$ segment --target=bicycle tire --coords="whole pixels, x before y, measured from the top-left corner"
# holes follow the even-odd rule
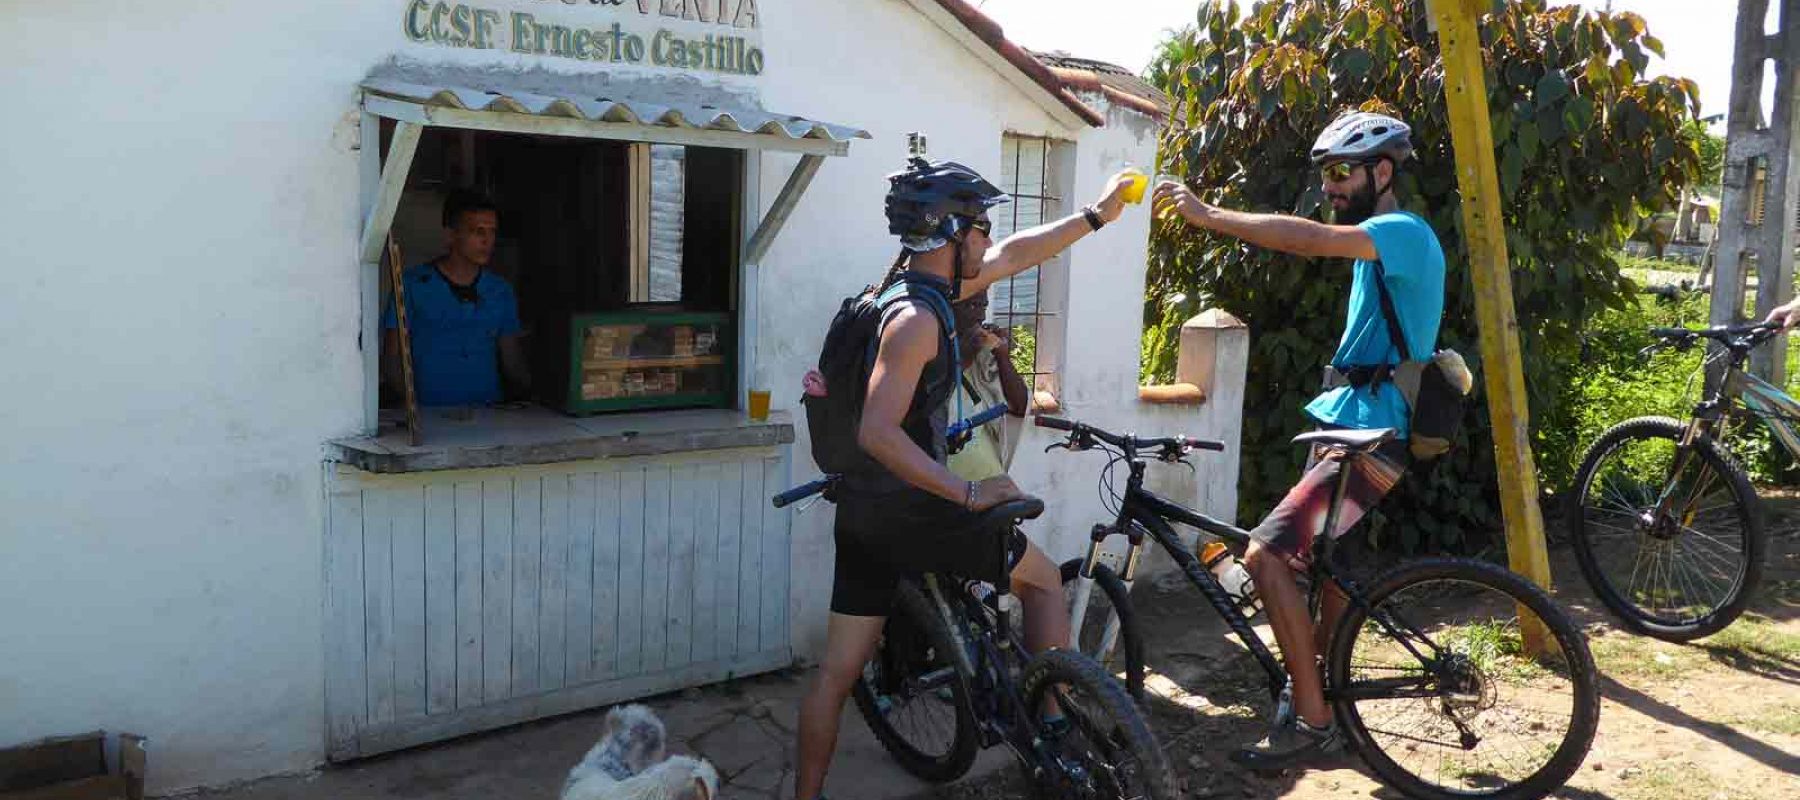
[[[1633,441],[1666,440],[1678,443],[1685,434],[1687,424],[1668,417],[1642,417],[1615,424],[1590,446],[1577,473],[1564,519],[1582,576],[1608,610],[1633,632],[1672,642],[1685,642],[1711,635],[1730,625],[1742,614],[1761,582],[1767,534],[1761,521],[1760,502],[1745,470],[1728,451],[1711,438],[1700,440],[1697,453],[1705,466],[1724,478],[1743,533],[1738,570],[1728,591],[1716,601],[1702,605],[1705,611],[1686,618],[1664,616],[1635,602],[1629,595],[1635,587],[1635,562],[1632,585],[1621,589],[1602,566],[1596,539],[1602,536],[1590,522],[1588,495],[1608,458]],[[1678,542],[1671,542],[1672,561],[1681,557]],[[1640,537],[1640,558],[1644,545]]]
[[[951,669],[948,687],[955,720],[954,740],[942,754],[924,752],[907,738],[882,711],[876,687],[872,686],[867,669],[852,689],[857,707],[874,736],[905,771],[927,782],[940,783],[958,779],[971,768],[979,750],[977,727],[973,711],[969,681],[963,661],[954,655],[959,652],[960,642],[918,583],[903,579],[897,588],[893,612],[884,627],[883,638],[872,661],[878,664],[903,664],[916,667],[920,661],[936,669]],[[925,652],[898,654],[887,651],[894,642],[923,647]],[[938,698],[920,698],[926,702],[938,702]]]
[[[1420,800],[1478,797],[1494,800],[1536,800],[1563,786],[1577,771],[1592,745],[1599,721],[1600,695],[1597,670],[1583,633],[1547,593],[1519,575],[1496,565],[1467,559],[1437,558],[1407,562],[1374,579],[1362,603],[1352,602],[1334,632],[1328,666],[1332,687],[1355,687],[1351,677],[1356,644],[1372,609],[1381,609],[1388,598],[1411,587],[1439,580],[1463,582],[1495,590],[1528,608],[1543,624],[1559,646],[1573,694],[1567,731],[1545,763],[1525,778],[1488,790],[1452,789],[1428,783],[1400,765],[1371,733],[1354,701],[1339,694],[1333,700],[1335,716],[1366,763],[1391,787]],[[1455,693],[1468,694],[1467,686],[1438,688],[1439,695],[1419,700],[1429,709],[1432,702]],[[1510,708],[1499,715],[1500,725],[1517,725],[1523,714]],[[1381,628],[1372,624],[1368,631],[1386,637]],[[1484,705],[1478,714],[1492,710]],[[1464,750],[1474,749],[1464,742]]]
[[[1131,697],[1140,702],[1144,699],[1145,666],[1144,643],[1138,619],[1130,598],[1129,590],[1117,573],[1104,564],[1095,564],[1093,580],[1110,606],[1110,613],[1117,617],[1119,625],[1118,639],[1113,650],[1122,656],[1126,690]],[[1076,557],[1060,565],[1061,580],[1065,587],[1077,579],[1084,559]],[[1109,661],[1081,640],[1081,631],[1072,631],[1078,650],[1106,668]],[[1097,651],[1099,642],[1094,642],[1092,648]]]
[[[1097,761],[1108,769],[1087,769],[1088,777],[1112,780],[1126,774],[1123,794],[1076,795],[1106,800],[1140,797],[1152,800],[1174,800],[1179,796],[1173,770],[1141,710],[1115,678],[1094,660],[1069,650],[1049,650],[1028,662],[1020,685],[1027,709],[1040,709],[1054,688],[1071,726],[1069,731],[1080,730],[1087,742],[1080,755],[1082,761]],[[1120,769],[1123,758],[1111,756],[1114,752],[1134,758],[1138,769]],[[1069,746],[1068,738],[1058,740],[1058,746]],[[1104,745],[1094,743],[1095,734],[1104,739]]]

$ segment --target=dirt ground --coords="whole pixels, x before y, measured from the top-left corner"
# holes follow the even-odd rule
[[[1764,586],[1749,612],[1728,630],[1690,645],[1672,645],[1620,631],[1586,587],[1566,546],[1552,551],[1557,598],[1586,629],[1602,676],[1603,705],[1596,743],[1575,778],[1553,796],[1567,800],[1756,800],[1800,797],[1800,497],[1771,498],[1768,526],[1772,534]],[[1145,622],[1152,722],[1189,798],[1399,798],[1400,794],[1384,787],[1351,755],[1329,767],[1268,779],[1234,768],[1225,757],[1233,746],[1261,737],[1268,704],[1261,671],[1186,583],[1138,583],[1133,602]],[[1004,770],[990,779],[931,790],[918,798],[967,800],[1022,796],[1017,770]]]

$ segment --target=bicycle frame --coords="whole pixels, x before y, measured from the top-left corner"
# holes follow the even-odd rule
[[[1092,533],[1089,551],[1082,568],[1083,577],[1090,577],[1104,539],[1121,531],[1129,540],[1124,581],[1133,580],[1146,533],[1160,545],[1254,657],[1268,677],[1270,694],[1278,703],[1278,714],[1286,714],[1282,696],[1290,680],[1285,668],[1256,633],[1245,616],[1213,574],[1180,541],[1169,522],[1179,523],[1213,534],[1241,548],[1249,546],[1250,532],[1159,496],[1142,486],[1146,462],[1127,452],[1131,473],[1117,519],[1112,527],[1096,526]],[[1328,581],[1340,589],[1352,605],[1367,609],[1367,603],[1358,583],[1337,573],[1330,560],[1332,537],[1323,534],[1314,538],[1311,573],[1315,586]],[[1437,644],[1415,626],[1379,613],[1370,618],[1428,668],[1436,665]],[[1335,530],[1351,472],[1345,469],[1335,486],[1323,530]],[[1328,685],[1324,688],[1327,702],[1341,697],[1339,691]],[[1430,657],[1413,645],[1415,641],[1424,643],[1434,654]],[[1383,690],[1380,697],[1403,697],[1392,690]],[[1078,631],[1081,620],[1076,618],[1071,626]]]
[[[1121,579],[1134,580],[1146,534],[1162,547],[1248,649],[1268,676],[1272,696],[1278,696],[1287,680],[1287,673],[1219,582],[1180,541],[1169,522],[1176,522],[1208,532],[1240,547],[1247,547],[1251,538],[1247,531],[1161,497],[1142,486],[1146,463],[1135,459],[1130,462],[1130,477],[1119,513],[1112,527],[1095,526],[1082,572],[1085,577],[1091,577],[1093,565],[1099,557],[1102,541],[1115,533],[1124,533],[1130,542]],[[1081,620],[1075,619],[1073,628],[1078,631]],[[1077,609],[1086,610],[1083,602]]]
[[[1686,434],[1678,444],[1677,454],[1670,467],[1671,482],[1665,487],[1654,509],[1657,519],[1681,517],[1674,512],[1677,505],[1687,508],[1710,490],[1713,476],[1704,474],[1685,500],[1678,500],[1674,495],[1674,477],[1683,474],[1692,455],[1694,443],[1706,437],[1722,443],[1729,423],[1729,409],[1735,400],[1766,424],[1775,438],[1795,459],[1800,459],[1800,433],[1796,432],[1793,423],[1800,420],[1800,403],[1780,388],[1743,369],[1749,348],[1734,348],[1729,352],[1730,360],[1716,394],[1697,403],[1691,414]]]
[[[1796,433],[1793,422],[1800,419],[1800,403],[1778,387],[1735,366],[1728,374],[1725,391],[1727,396],[1737,398],[1747,408],[1763,420],[1775,437],[1796,459],[1800,461],[1800,433]]]
[[[961,587],[947,586],[945,576],[927,574],[924,578],[925,594],[962,643],[964,652],[953,655],[960,668],[969,676],[971,701],[984,748],[1004,743],[1021,762],[1036,765],[1045,758],[1038,746],[1037,715],[1025,708],[1020,688],[1014,681],[1011,666],[1022,666],[1028,657],[1023,643],[1012,629],[1007,615],[1000,607],[999,599],[1007,594],[997,587],[989,602],[978,600]]]

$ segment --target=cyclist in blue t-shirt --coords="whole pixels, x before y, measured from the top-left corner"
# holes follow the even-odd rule
[[[1398,482],[1406,467],[1409,408],[1389,373],[1402,358],[1384,318],[1375,281],[1383,275],[1411,355],[1433,353],[1443,310],[1445,261],[1437,236],[1422,218],[1399,209],[1392,187],[1396,172],[1412,155],[1409,127],[1398,119],[1358,111],[1338,118],[1319,136],[1310,152],[1335,213],[1333,225],[1287,215],[1242,213],[1206,205],[1187,186],[1167,181],[1156,187],[1153,203],[1159,213],[1171,207],[1193,226],[1242,239],[1250,244],[1303,256],[1353,259],[1346,329],[1331,363],[1330,387],[1305,408],[1319,426],[1358,429],[1394,428],[1398,437],[1373,456],[1357,460],[1332,537],[1341,537]],[[1233,755],[1236,762],[1258,769],[1293,767],[1342,745],[1324,696],[1317,659],[1347,601],[1334,587],[1325,593],[1320,624],[1313,629],[1293,571],[1306,572],[1314,534],[1322,525],[1343,463],[1315,451],[1302,478],[1253,533],[1246,559],[1291,677],[1297,719]],[[1341,539],[1337,552],[1353,560],[1365,545],[1355,536]]]

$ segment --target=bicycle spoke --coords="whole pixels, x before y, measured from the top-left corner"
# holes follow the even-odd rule
[[[1606,529],[1609,533],[1599,534],[1588,534],[1589,540],[1601,538],[1621,536],[1638,536],[1641,532],[1633,528],[1629,529],[1590,521],[1589,524],[1593,525]]]
[[[1691,538],[1677,544],[1684,552],[1692,555],[1697,568],[1717,575],[1726,584],[1735,584],[1744,569],[1744,560],[1728,557],[1695,544]]]

